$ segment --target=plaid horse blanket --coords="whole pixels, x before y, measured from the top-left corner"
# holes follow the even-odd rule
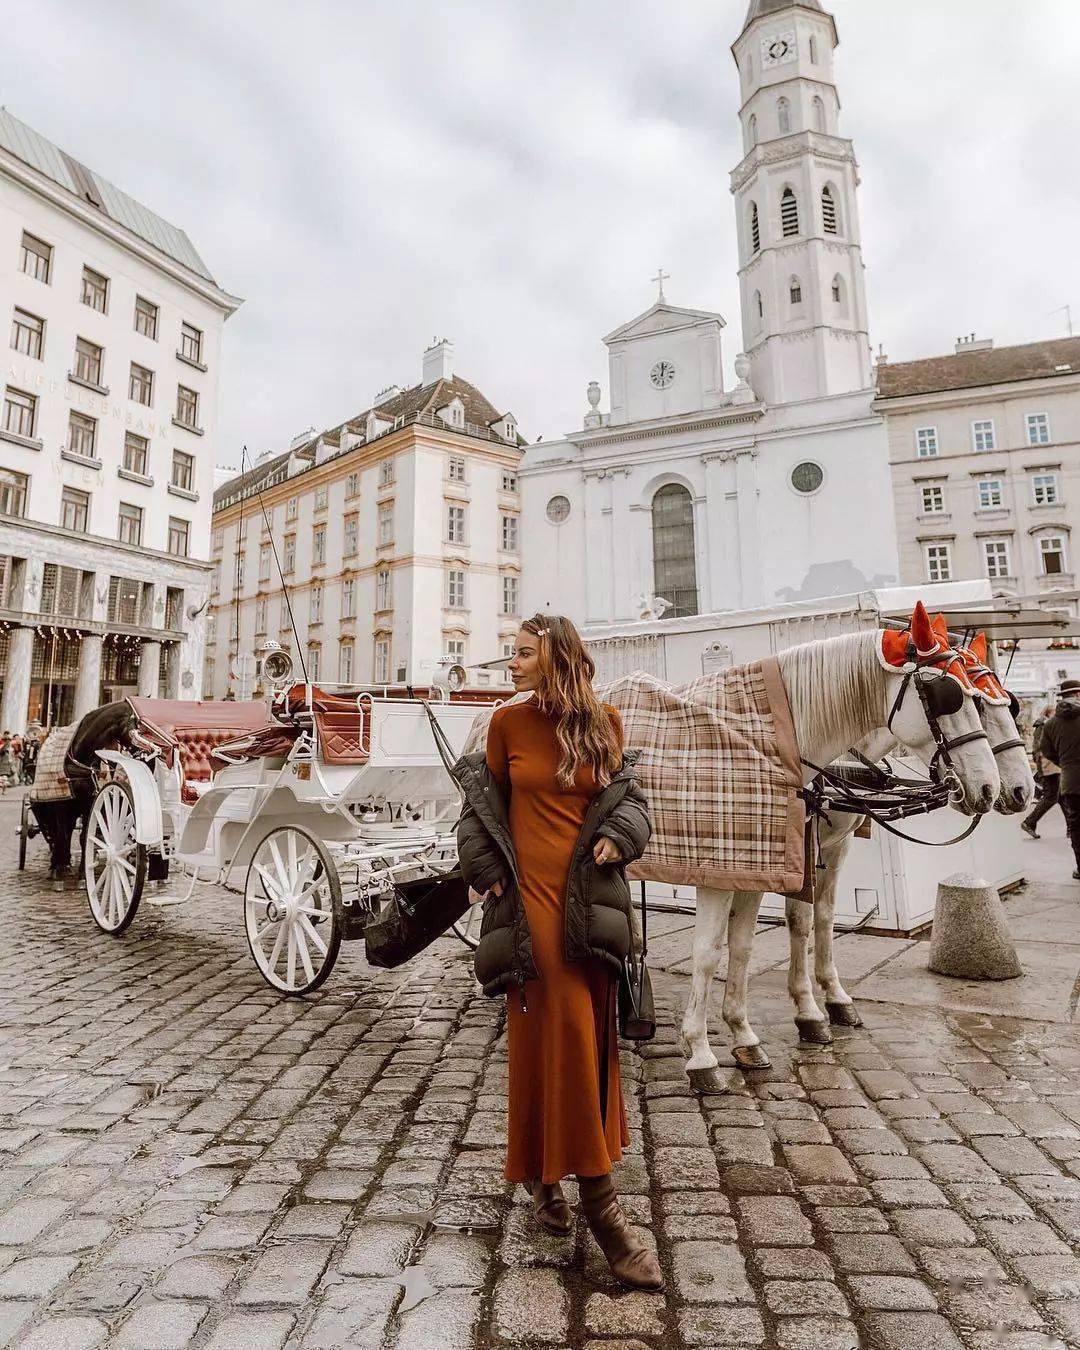
[[[76,722],[70,725],[56,728],[47,735],[39,752],[34,782],[29,791],[30,801],[37,802],[71,800],[73,795],[65,770],[65,759],[68,747],[80,723]]]
[[[639,750],[636,775],[649,800],[654,832],[647,851],[628,871],[630,877],[717,889],[797,894],[803,890],[805,808],[798,792],[802,785],[801,763],[790,710],[777,660],[771,658],[706,675],[677,687],[639,671],[597,687],[597,696],[621,712],[627,748]],[[490,714],[480,714],[471,732],[467,749],[481,748]]]

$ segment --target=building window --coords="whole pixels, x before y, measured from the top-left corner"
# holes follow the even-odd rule
[[[95,448],[97,420],[80,413],[72,412],[69,418],[69,428],[68,449],[69,453],[91,459],[95,457]]]
[[[785,187],[781,197],[781,216],[782,236],[787,237],[799,235],[799,216],[797,199],[792,187]]]
[[[146,368],[133,362],[131,365],[129,383],[129,399],[145,406],[150,406],[152,402],[153,388],[153,372]]]
[[[518,515],[503,514],[501,518],[501,548],[505,551],[518,551]]]
[[[40,359],[42,355],[44,331],[44,320],[23,310],[15,308],[13,317],[10,346],[15,350],[34,359]]]
[[[445,642],[445,654],[451,663],[464,665],[465,661],[465,638],[448,638]]]
[[[87,532],[90,504],[90,494],[76,489],[66,487],[62,490],[61,509],[61,523],[64,528],[80,532]]]
[[[824,232],[834,235],[838,234],[838,216],[836,202],[830,187],[826,185],[822,190],[821,199],[823,224]]]
[[[321,623],[323,606],[323,583],[316,583],[311,588],[309,595],[309,622],[313,624]]]
[[[392,608],[392,572],[388,569],[382,569],[377,572],[376,579],[376,593],[375,606],[378,611],[386,610]]]
[[[379,504],[377,519],[377,542],[380,547],[393,543],[394,518],[394,509],[392,501]]]
[[[176,419],[185,426],[192,428],[197,428],[198,422],[198,393],[183,386],[178,385]]]
[[[1042,566],[1042,574],[1047,575],[1060,575],[1066,571],[1065,553],[1064,542],[1061,536],[1045,536],[1039,539],[1039,547]]]
[[[1008,577],[1011,573],[1008,540],[983,540],[983,550],[987,577],[991,579],[998,579]]]
[[[916,430],[916,439],[917,457],[922,458],[936,457],[939,452],[937,432],[936,427],[924,427]]]
[[[763,300],[760,291],[755,291],[754,298],[756,313],[756,317],[759,323],[763,318]]]
[[[327,509],[328,505],[328,485],[322,484],[315,489],[314,496],[314,510],[319,511]]]
[[[118,623],[133,625],[138,622],[141,593],[141,585],[137,580],[124,577],[110,576],[109,593],[107,605],[107,622]]]
[[[951,572],[950,549],[948,543],[926,545],[926,555],[927,577],[930,582],[943,581],[951,580]]]
[[[291,522],[296,520],[298,515],[298,498],[294,496],[288,499],[286,507],[286,512],[285,516],[286,522]]]
[[[940,513],[945,511],[944,490],[940,485],[928,485],[921,488],[922,501],[922,511],[925,514]]]
[[[320,565],[325,563],[326,557],[326,525],[321,525],[316,527],[313,533],[313,554],[312,559],[313,565]]]
[[[464,569],[452,568],[447,571],[447,598],[446,603],[448,608],[457,609],[462,609],[466,607],[466,574]]]
[[[173,486],[188,491],[194,491],[194,473],[195,457],[191,454],[174,449],[173,454],[171,482]]]
[[[134,327],[136,332],[151,339],[156,341],[159,312],[159,306],[140,296],[136,296],[134,311]]]
[[[125,434],[124,453],[124,470],[142,477],[147,477],[148,454],[149,440],[144,437],[131,432]]]
[[[698,613],[693,505],[689,490],[678,484],[669,484],[659,489],[652,499],[653,560],[654,564],[654,594],[668,600],[672,607],[666,615],[674,618]]]
[[[979,509],[988,509],[1001,507],[1003,503],[1003,485],[1001,479],[985,479],[979,481],[977,486]]]
[[[846,289],[842,278],[837,274],[833,279],[831,291],[833,301],[839,308],[841,314],[846,314]]]
[[[511,659],[514,654],[514,644],[513,640],[507,639],[502,641],[501,646],[501,656],[505,659]],[[502,673],[504,682],[509,683],[512,681],[508,667],[504,667]]]
[[[360,489],[360,476],[359,472],[355,471],[349,474],[346,481],[346,497],[349,498],[359,495]]]
[[[446,510],[446,536],[447,542],[465,544],[465,506],[454,503],[448,503]]]
[[[505,492],[516,492],[518,489],[518,481],[517,474],[513,472],[504,470],[501,476],[501,490]]]
[[[22,272],[38,280],[48,284],[50,280],[52,252],[52,246],[25,232],[22,236],[20,265]]]
[[[794,306],[801,304],[802,300],[801,282],[798,277],[793,277],[789,284],[789,289],[790,303]]]
[[[758,208],[756,202],[751,202],[750,213],[750,230],[751,236],[752,252],[757,253],[760,249],[760,222]]]
[[[519,577],[507,574],[502,577],[502,588],[500,613],[505,616],[511,616],[519,613]]]
[[[353,680],[354,660],[355,647],[353,642],[341,642],[339,648],[339,681],[344,684],[351,684]]]
[[[790,134],[791,130],[791,113],[790,104],[787,98],[781,97],[777,103],[777,116],[778,132],[780,136]]]
[[[972,422],[973,449],[977,452],[994,451],[995,445],[994,424],[992,420],[977,420]]]
[[[268,581],[271,573],[271,547],[269,543],[264,543],[260,545],[259,556],[259,581]]]
[[[450,455],[448,459],[448,468],[447,475],[450,481],[461,482],[466,482],[466,460],[464,456],[454,455]]]
[[[1057,478],[1056,473],[1033,474],[1032,483],[1034,504],[1039,506],[1057,504],[1059,500]]]
[[[119,507],[118,537],[121,542],[137,545],[141,543],[142,531],[143,512],[141,508],[133,504],[121,503]]]
[[[296,538],[295,534],[284,536],[282,552],[282,569],[284,574],[289,575],[295,571],[296,543]]]
[[[1028,445],[1040,445],[1050,443],[1050,431],[1048,415],[1044,413],[1033,413],[1026,416],[1026,428]]]
[[[88,383],[99,386],[102,384],[103,348],[83,338],[77,338],[75,352],[75,376]]]
[[[5,394],[4,417],[4,427],[6,431],[27,438],[33,438],[36,423],[37,401],[36,397],[18,390],[8,388]]]
[[[265,634],[267,630],[267,622],[268,602],[266,597],[260,597],[256,599],[255,608],[255,634]]]
[[[107,312],[108,278],[88,267],[84,266],[83,270],[81,299],[83,303],[93,309],[103,313]]]
[[[825,106],[823,101],[819,96],[815,96],[812,105],[814,127],[817,132],[823,133],[827,131]],[[835,229],[831,232],[836,233]]]
[[[184,358],[197,364],[202,364],[202,350],[203,332],[187,322],[183,322],[181,328],[181,340],[180,353]]]
[[[374,679],[377,684],[385,684],[389,682],[390,659],[390,643],[388,638],[377,638],[374,645]]]
[[[347,557],[356,555],[358,551],[358,514],[354,513],[346,516],[344,520],[343,545],[343,555]]]
[[[308,644],[306,660],[308,679],[312,682],[316,682],[320,679],[321,669],[321,644]]]
[[[393,484],[394,480],[394,462],[392,458],[380,461],[378,484],[380,488]]]
[[[11,470],[0,470],[0,516],[24,517],[28,491],[29,479],[27,475]]]
[[[235,578],[237,592],[242,591],[245,582],[246,556],[241,552],[236,559]]]
[[[355,580],[351,578],[343,581],[341,596],[341,618],[354,618],[356,613],[356,587]]]
[[[172,555],[184,557],[189,556],[189,545],[190,521],[170,516],[168,524],[168,540],[167,551]]]

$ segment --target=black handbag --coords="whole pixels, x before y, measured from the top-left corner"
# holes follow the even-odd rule
[[[655,1008],[650,974],[646,964],[647,946],[647,923],[646,884],[641,881],[641,929],[642,939],[640,955],[634,956],[633,927],[631,922],[631,952],[624,960],[618,987],[618,1018],[620,1035],[627,1040],[644,1041],[652,1039],[656,1031]]]
[[[463,915],[469,907],[468,889],[460,870],[456,868],[442,874],[395,883],[393,891],[383,904],[378,915],[364,929],[365,949],[368,962],[377,967],[394,968],[411,959],[433,942]]]

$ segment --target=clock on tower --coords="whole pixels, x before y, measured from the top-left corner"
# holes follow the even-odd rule
[[[763,69],[791,62],[797,59],[796,35],[794,29],[764,35],[761,40],[761,59]]]

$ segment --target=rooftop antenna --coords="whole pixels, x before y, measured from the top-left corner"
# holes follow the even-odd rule
[[[281,567],[275,542],[271,531],[270,522],[262,496],[261,487],[256,484],[255,491],[259,504],[277,572],[285,600],[291,629],[305,684],[310,684],[305,656],[296,625],[289,590]],[[242,452],[242,466],[245,459],[250,463],[246,444]]]
[[[1071,317],[1071,306],[1068,304],[1049,312],[1050,315],[1065,313],[1067,326],[1068,335],[1071,339],[1074,335],[1073,324]]]

